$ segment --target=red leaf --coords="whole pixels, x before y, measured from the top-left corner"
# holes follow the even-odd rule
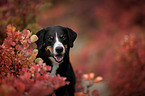
[[[22,46],[20,45],[16,45],[16,48],[18,51],[22,49]]]
[[[51,70],[51,66],[46,65],[48,66],[46,66],[46,71],[50,71]]]
[[[15,42],[11,42],[11,45],[14,46],[17,44]]]

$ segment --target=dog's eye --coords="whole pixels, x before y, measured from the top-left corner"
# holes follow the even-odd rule
[[[64,40],[66,40],[66,36],[62,35],[60,35],[60,38]]]
[[[49,36],[48,39],[50,41],[51,41],[55,38],[53,36]]]

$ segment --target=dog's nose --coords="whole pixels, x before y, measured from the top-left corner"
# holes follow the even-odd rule
[[[63,51],[63,47],[56,47],[56,52],[58,53],[62,53]]]

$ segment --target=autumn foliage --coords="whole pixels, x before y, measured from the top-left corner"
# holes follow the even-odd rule
[[[76,88],[75,96],[87,96],[85,95],[90,96],[100,96],[99,92],[97,88],[95,88],[96,85],[95,84],[103,80],[103,77],[99,76],[95,77],[95,74],[93,73],[83,74],[82,71],[78,70],[77,69],[75,73],[76,75],[77,80],[76,78],[76,84],[75,88]]]
[[[18,28],[16,29],[19,29],[21,31],[27,27],[27,28],[31,28],[28,26],[34,25],[33,28],[34,30],[33,31],[38,28],[39,29],[39,27],[37,25],[38,24],[33,24],[36,22],[36,16],[38,13],[38,9],[41,4],[40,0],[30,0],[32,1],[28,0],[1,0],[0,3],[0,20],[1,18],[0,25],[0,44],[1,44],[4,38],[5,36],[6,38],[6,32],[5,34],[6,29],[5,31],[7,25],[12,24]],[[37,28],[34,28],[35,25],[37,26]]]
[[[84,96],[82,83],[83,81],[83,76],[88,78],[90,74],[82,74],[92,72],[96,74],[96,76],[103,76],[104,81],[109,87],[108,89],[110,90],[111,96],[144,96],[145,70],[144,68],[145,64],[144,60],[145,56],[145,17],[145,11],[142,9],[145,9],[145,0],[0,0],[0,44],[2,44],[0,47],[0,73],[1,81],[6,82],[1,84],[1,88],[0,92],[8,92],[4,89],[15,90],[13,85],[10,87],[4,78],[17,78],[13,80],[20,81],[19,76],[30,76],[24,74],[31,73],[30,80],[34,76],[38,77],[31,74],[36,72],[33,69],[38,69],[37,73],[43,77],[42,73],[46,72],[42,70],[50,69],[49,66],[45,68],[40,71],[40,66],[45,65],[40,58],[36,60],[35,59],[37,53],[36,46],[31,40],[32,35],[31,32],[35,33],[40,29],[40,27],[44,28],[48,26],[60,25],[69,27],[78,33],[78,37],[74,46],[71,50],[71,59],[72,65],[76,73],[77,80],[76,85],[76,91],[78,95]],[[10,32],[10,25],[6,33],[6,26],[10,24],[16,25],[14,26],[21,31],[17,31],[14,27],[14,32]],[[25,86],[25,93],[29,95],[30,92],[27,92],[26,84],[22,82]],[[94,81],[95,78],[91,79],[86,79],[89,81]],[[16,33],[12,35],[8,33]],[[30,31],[22,29],[29,29]],[[33,37],[34,40],[38,38]],[[14,39],[10,38],[14,36]],[[34,81],[32,84],[36,84]],[[97,94],[97,91],[93,92]],[[121,44],[119,43],[121,40]]]
[[[64,84],[69,84],[69,82],[65,81],[67,79],[63,77],[58,76],[60,75],[54,76],[50,76],[48,71],[52,70],[51,69],[51,67],[42,62],[44,61],[40,58],[36,58],[38,51],[37,49],[33,49],[37,47],[36,46],[34,42],[38,39],[35,34],[33,36],[29,30],[23,30],[23,32],[17,31],[16,32],[16,28],[10,25],[8,25],[7,28],[7,36],[9,37],[5,38],[5,39],[2,45],[0,45],[0,90],[0,94],[3,96],[10,96],[8,95],[15,96],[37,96],[35,95],[43,96],[51,94],[53,94],[55,90],[62,86],[66,85]]]
[[[110,86],[112,90],[113,96],[116,96],[118,94],[121,96],[144,96],[145,94],[145,90],[144,92],[145,86],[144,87],[145,83],[145,41],[144,36],[134,35],[128,35],[122,40],[120,48],[119,47],[117,51],[116,62],[117,64],[115,69],[116,71],[114,73],[111,84]]]

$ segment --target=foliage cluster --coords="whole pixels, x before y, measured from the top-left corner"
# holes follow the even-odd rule
[[[0,20],[1,18],[0,25],[0,44],[1,44],[3,40],[6,35],[5,31],[6,27],[8,24],[12,24],[17,27],[17,29],[21,30],[21,31],[27,27],[28,25],[33,27],[35,31],[40,28],[39,27],[36,23],[36,16],[38,13],[38,9],[41,4],[40,0],[30,0],[32,1],[28,0],[2,0],[0,6]],[[34,27],[34,26],[38,26],[36,27],[38,28]]]
[[[98,92],[97,88],[95,88],[96,85],[95,84],[103,80],[104,79],[100,76],[99,76],[95,78],[94,79],[95,75],[94,73],[83,74],[80,70],[76,70],[76,74],[75,72],[77,79],[76,86],[76,90],[75,95],[78,96],[87,96],[85,95],[90,96],[101,96],[99,94],[99,90]]]
[[[120,48],[118,48],[117,53],[116,59],[117,65],[115,69],[111,84],[110,86],[111,86],[113,96],[115,96],[119,94],[121,96],[144,96],[145,94],[145,90],[144,92],[145,86],[144,87],[145,83],[145,40],[143,35],[139,36],[140,35],[131,35],[127,36],[124,36],[126,37],[122,40]]]
[[[19,96],[37,96],[35,95],[43,96],[51,94],[53,94],[55,90],[64,85],[70,83],[66,81],[65,82],[66,78],[64,77],[60,77],[59,75],[55,76],[50,76],[48,71],[52,70],[51,69],[51,67],[42,62],[44,61],[40,58],[36,58],[38,51],[36,48],[35,41],[39,38],[35,35],[31,35],[33,34],[28,30],[23,30],[23,32],[17,31],[16,32],[16,28],[10,25],[8,25],[7,28],[7,36],[9,37],[5,38],[5,39],[2,45],[0,45],[0,90],[0,94],[3,96],[10,96],[8,95],[14,96],[12,95]]]

